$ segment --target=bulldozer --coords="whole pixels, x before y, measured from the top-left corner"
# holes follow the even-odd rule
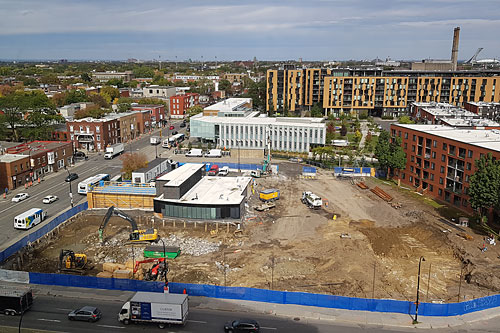
[[[132,231],[129,235],[129,242],[157,242],[159,241],[157,229],[152,228],[139,230],[136,221],[131,217],[119,210],[113,206],[111,206],[106,213],[99,229],[99,238],[101,242],[104,242],[104,230],[110,219],[114,215],[118,216],[128,221],[131,225]]]
[[[71,250],[66,250],[62,249],[59,256],[59,270],[61,271],[74,272],[78,273],[90,268],[88,266],[88,260],[86,254],[76,253]]]

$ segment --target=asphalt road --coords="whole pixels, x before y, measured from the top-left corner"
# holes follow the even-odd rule
[[[32,307],[23,317],[21,324],[24,329],[44,330],[52,332],[141,332],[153,330],[169,332],[223,332],[223,326],[225,322],[241,318],[251,318],[257,320],[261,326],[261,332],[294,332],[301,333],[332,332],[340,332],[353,333],[370,331],[375,332],[386,332],[386,329],[362,325],[358,326],[343,326],[333,322],[324,322],[304,323],[290,319],[273,316],[246,312],[244,313],[209,310],[191,309],[185,326],[173,326],[162,331],[155,324],[133,324],[126,326],[116,319],[123,303],[116,301],[91,301],[72,298],[47,296],[37,296]],[[100,321],[94,323],[84,322],[70,322],[67,318],[68,312],[86,305],[96,306],[104,313]],[[18,327],[20,316],[15,317],[0,315],[0,330],[7,332],[9,328]]]
[[[0,227],[3,232],[0,235],[0,248],[4,248],[17,238],[21,237],[46,224],[49,220],[70,207],[70,184],[64,181],[68,174],[64,169],[45,176],[44,180],[39,184],[35,184],[27,189],[18,189],[9,192],[7,199],[0,198]],[[105,160],[102,153],[94,153],[89,155],[89,159],[85,161],[79,161],[73,166],[68,168],[69,172],[78,174],[79,178],[71,183],[74,203],[75,205],[86,200],[86,197],[77,193],[77,187],[79,182],[91,176],[101,173],[108,173],[112,177],[120,173],[122,163],[118,156],[111,160]],[[13,225],[14,217],[32,208],[41,208],[47,211],[47,219],[43,222],[31,230],[20,230],[14,229]],[[149,143],[150,134],[141,136],[143,137],[125,146],[125,152],[133,151],[134,152],[140,151],[146,154],[149,160],[153,160],[157,154],[162,157],[168,157],[174,153],[161,147],[161,145],[153,146]],[[172,122],[174,130],[162,129],[162,138],[167,137],[171,132],[175,130],[180,133],[185,133],[186,128],[180,128],[181,120],[176,120]],[[30,197],[19,203],[14,203],[10,201],[15,194],[22,192],[28,193]],[[48,195],[55,195],[60,199],[51,204],[43,204],[42,199]],[[159,135],[159,130],[157,130],[151,135]]]

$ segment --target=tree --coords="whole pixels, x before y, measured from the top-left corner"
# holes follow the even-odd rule
[[[87,73],[83,73],[82,75],[81,73],[81,79],[85,82],[92,82],[92,80],[91,76]]]
[[[481,217],[481,222],[484,215],[485,215],[488,209],[497,206],[499,202],[500,176],[500,164],[498,161],[494,161],[491,154],[486,155],[488,156],[483,156],[478,160],[475,161],[476,172],[470,177],[468,192],[470,203],[472,208],[477,210]]]
[[[152,68],[145,66],[141,66],[133,69],[133,73],[136,78],[153,78],[154,74],[154,70]]]
[[[347,128],[343,123],[340,131],[341,136],[345,137],[347,134]]]
[[[359,143],[362,137],[362,135],[360,131],[358,130],[356,130],[354,137],[355,142],[358,143]]]
[[[119,98],[120,97],[120,93],[118,89],[113,87],[107,86],[106,86],[102,88],[100,92],[100,95],[105,98],[108,103],[108,104],[112,104],[114,100]]]
[[[187,110],[187,112],[189,116],[190,117],[200,113],[203,112],[203,108],[199,105],[195,105],[191,107]]]
[[[406,115],[402,116],[401,116],[398,121],[401,124],[412,124],[416,123],[408,116]]]
[[[99,94],[93,93],[89,96],[90,101],[92,102],[96,105],[102,108],[108,108],[110,104],[109,103],[107,99],[103,96]]]
[[[64,104],[64,105],[73,104],[71,103],[86,102],[90,100],[86,94],[85,90],[81,89],[74,89],[76,90],[71,90],[67,92],[66,97]]]
[[[404,151],[401,145],[402,141],[400,137],[396,137],[391,140],[390,134],[386,131],[382,131],[379,137],[377,144],[375,148],[375,155],[379,162],[381,168],[387,170],[387,177],[389,177],[389,173],[390,169],[403,169],[406,164],[406,159]]]
[[[320,103],[316,103],[311,109],[311,117],[323,117],[323,109]]]
[[[231,83],[227,80],[223,79],[219,81],[219,90],[222,90],[226,92],[226,94],[230,94],[231,92]]]
[[[258,82],[256,83],[252,81],[249,85],[248,92],[244,97],[247,97],[252,98],[253,106],[254,109],[259,110],[264,110],[266,105],[266,81],[262,80],[264,81]]]
[[[120,159],[122,160],[122,167],[121,171],[123,174],[123,179],[127,180],[131,180],[132,176],[132,172],[145,167],[148,165],[147,156],[142,153],[127,153],[122,155]]]
[[[55,74],[46,74],[48,75],[44,75],[39,79],[40,83],[45,84],[56,84],[54,85],[60,84],[60,81]]]

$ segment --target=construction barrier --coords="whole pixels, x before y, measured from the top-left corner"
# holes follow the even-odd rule
[[[298,292],[277,291],[264,289],[237,287],[227,287],[211,285],[204,285],[177,283],[169,283],[169,292],[179,294],[186,293],[192,296],[199,296],[224,299],[229,299],[309,306],[350,310],[409,314],[415,314],[415,303],[411,301],[404,301],[384,299],[370,299]],[[103,278],[73,275],[37,273],[29,273],[29,283],[39,284],[117,290],[163,292],[164,283],[125,279]],[[500,294],[463,302],[443,304],[425,303],[420,303],[419,310],[419,316],[454,316],[483,310],[500,306]]]
[[[337,176],[348,176],[357,177],[364,176],[366,177],[375,176],[376,173],[374,168],[366,167],[334,167],[334,175]]]
[[[258,164],[236,163],[220,163],[216,161],[211,161],[209,162],[194,162],[197,163],[201,163],[205,164],[206,172],[210,169],[211,165],[218,165],[220,169],[221,168],[225,166],[232,170],[243,170],[247,171],[256,170],[262,170],[262,165]],[[273,165],[271,166],[277,170],[278,170],[279,166],[277,165]],[[187,163],[179,162],[179,166],[181,166]]]

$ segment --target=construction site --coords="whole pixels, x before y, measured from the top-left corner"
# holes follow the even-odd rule
[[[9,262],[7,268],[34,272],[80,274],[93,276],[162,281],[167,270],[167,281],[320,293],[357,297],[411,300],[415,295],[419,263],[421,258],[421,291],[424,302],[451,302],[467,300],[496,293],[500,289],[498,248],[491,243],[484,252],[484,236],[476,234],[469,228],[455,225],[441,216],[437,209],[427,203],[425,198],[391,183],[369,177],[355,179],[335,177],[331,171],[319,170],[315,177],[302,177],[300,164],[286,162],[280,164],[280,173],[255,179],[245,205],[245,214],[240,219],[206,220],[155,217],[153,212],[142,210],[94,209],[80,213]],[[167,265],[162,264],[164,247]],[[273,200],[261,201],[261,195]]]

